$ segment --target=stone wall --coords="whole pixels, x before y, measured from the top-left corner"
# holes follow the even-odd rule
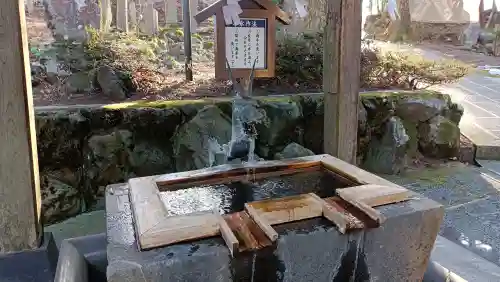
[[[43,199],[44,221],[50,223],[70,217],[90,208],[103,196],[105,185],[122,182],[131,177],[142,176],[197,169],[208,166],[208,146],[210,137],[215,137],[220,144],[228,142],[231,134],[231,105],[229,99],[213,99],[211,100],[175,101],[112,105],[98,108],[58,108],[53,110],[37,109],[36,114],[39,160]],[[432,157],[456,157],[459,145],[459,130],[457,126],[462,114],[461,107],[451,102],[448,96],[433,92],[423,91],[419,92],[391,92],[363,93],[359,117],[359,163],[368,170],[384,173],[396,173],[403,169],[407,160],[420,153]],[[323,140],[323,96],[319,94],[265,97],[257,99],[256,108],[265,115],[264,122],[257,126],[258,136],[255,153],[261,158],[268,159],[295,157],[322,152]]]

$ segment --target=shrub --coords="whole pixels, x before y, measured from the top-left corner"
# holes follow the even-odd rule
[[[469,69],[466,65],[454,60],[446,60],[436,61],[428,60],[418,55],[402,53],[381,52],[369,41],[362,41],[360,65],[360,88],[365,89],[409,89],[424,88],[432,85],[452,82],[466,75]],[[315,85],[318,89],[322,86],[323,58],[323,33],[311,35],[303,35],[296,37],[288,37],[279,43],[277,50],[276,67],[277,80],[293,84],[302,84]]]

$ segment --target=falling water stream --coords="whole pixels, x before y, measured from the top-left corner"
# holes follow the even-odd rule
[[[256,125],[265,121],[266,116],[264,111],[258,107],[257,101],[249,97],[243,97],[238,94],[236,94],[232,102],[231,139],[228,144],[220,144],[214,136],[209,139],[209,161],[212,167],[216,162],[215,154],[224,154],[227,162],[233,159],[240,159],[249,163],[256,162],[258,159],[255,154],[255,142],[257,135],[255,128]]]

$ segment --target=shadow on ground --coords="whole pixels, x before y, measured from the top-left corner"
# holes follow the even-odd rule
[[[457,162],[451,162],[434,167],[411,169],[401,175],[380,175],[383,177],[442,204],[445,208],[445,218],[441,226],[440,235],[452,241],[494,263],[500,266],[500,178],[486,169]]]

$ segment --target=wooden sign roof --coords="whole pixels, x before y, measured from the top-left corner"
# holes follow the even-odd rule
[[[257,6],[270,12],[275,15],[276,19],[282,23],[288,25],[291,23],[291,18],[289,14],[280,9],[277,5],[273,3],[269,0],[241,0],[239,3],[242,9],[248,9],[245,4],[252,3],[257,4]],[[221,10],[223,6],[225,6],[227,2],[226,0],[219,0],[208,7],[204,9],[195,15],[195,20],[199,23],[203,22],[210,17],[216,14],[218,10]]]

